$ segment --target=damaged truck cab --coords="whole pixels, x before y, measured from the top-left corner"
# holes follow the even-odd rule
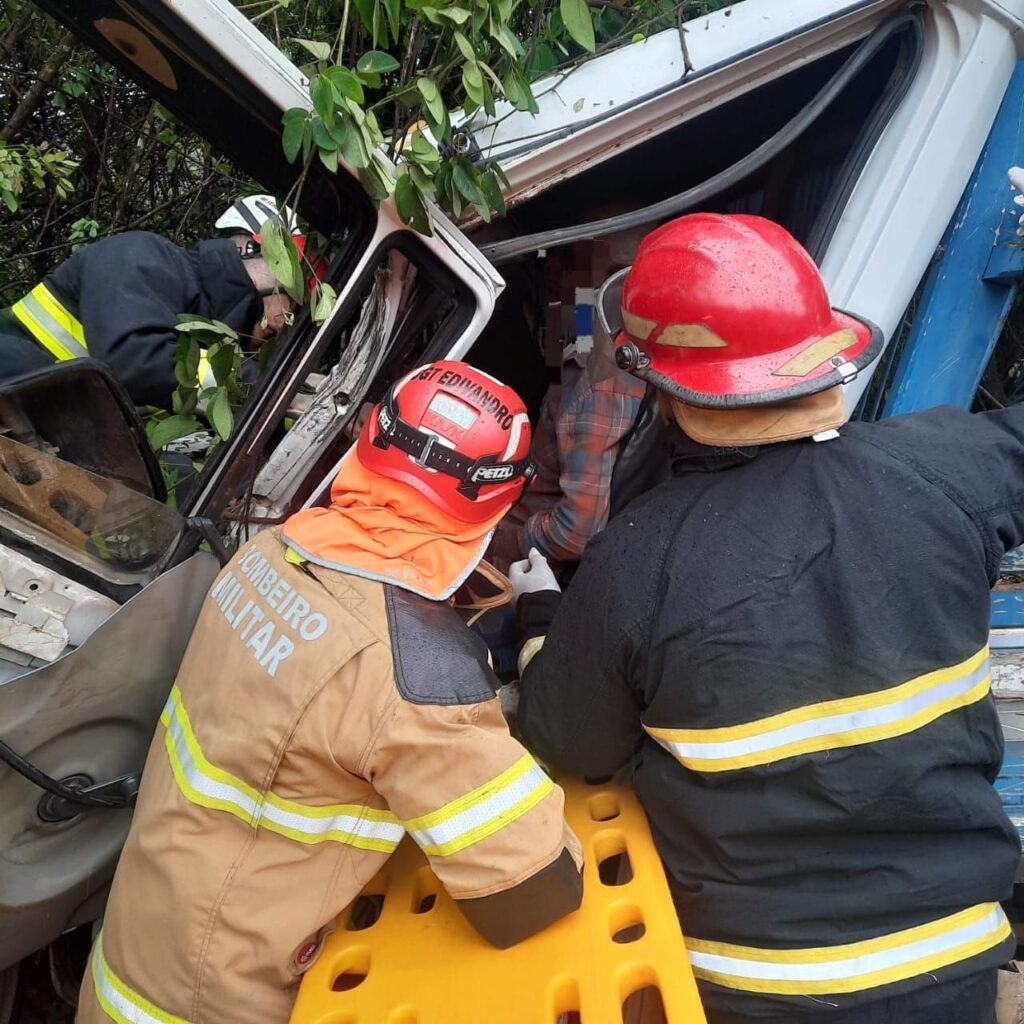
[[[916,374],[909,358],[935,344],[913,334],[927,313],[936,265],[958,230],[989,139],[1002,130],[996,162],[1024,163],[1024,138],[1001,121],[1000,110],[1020,101],[1018,66],[1024,47],[1024,0],[744,0],[735,6],[610,52],[536,86],[538,117],[502,110],[490,122],[468,117],[456,131],[473,159],[499,159],[510,178],[507,216],[487,226],[466,218],[459,227],[431,207],[433,235],[421,237],[401,222],[391,199],[374,208],[350,168],[311,167],[299,205],[301,213],[333,245],[328,280],[339,298],[321,325],[300,313],[241,412],[234,435],[209,458],[184,508],[172,509],[137,415],[105,368],[84,360],[59,365],[0,391],[0,971],[102,913],[149,741],[217,565],[238,542],[322,501],[364,409],[404,372],[430,359],[465,358],[509,382],[536,407],[560,364],[562,340],[587,337],[595,290],[609,273],[627,266],[639,235],[669,217],[695,208],[763,214],[786,225],[818,260],[836,305],[855,309],[881,326],[889,344],[876,369],[846,386],[855,415],[885,416],[908,387],[929,405],[932,369]],[[279,144],[283,111],[310,105],[304,77],[228,0],[38,0],[41,5],[274,194],[286,195],[297,177]],[[959,365],[970,380],[958,400],[970,406],[998,339],[1004,311]],[[1005,249],[1012,195],[1005,181],[983,227]],[[290,430],[284,420],[309,374],[327,369],[325,380]],[[282,660],[291,638],[280,635],[253,656]],[[318,627],[293,609],[298,632]]]

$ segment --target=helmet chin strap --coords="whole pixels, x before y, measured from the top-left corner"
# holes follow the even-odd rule
[[[536,471],[529,453],[520,460],[505,461],[496,453],[475,460],[444,445],[437,444],[435,435],[419,430],[399,416],[393,387],[379,405],[377,415],[378,432],[372,443],[376,447],[386,451],[392,444],[411,457],[418,465],[459,479],[458,492],[470,500],[477,500],[481,486],[508,482],[520,478],[527,484]]]

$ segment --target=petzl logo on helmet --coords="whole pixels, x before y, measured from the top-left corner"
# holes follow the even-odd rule
[[[510,479],[514,474],[514,467],[509,464],[503,464],[492,466],[480,466],[472,473],[472,481],[475,483],[491,483],[504,481]]]

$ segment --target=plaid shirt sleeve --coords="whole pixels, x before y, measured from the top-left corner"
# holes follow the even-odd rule
[[[626,374],[618,374],[592,385],[584,374],[564,395],[556,430],[558,451],[560,498],[556,503],[528,518],[522,529],[523,551],[535,546],[548,557],[561,561],[578,561],[589,539],[606,526],[609,514],[611,478],[620,443],[635,422],[645,390],[642,382]]]

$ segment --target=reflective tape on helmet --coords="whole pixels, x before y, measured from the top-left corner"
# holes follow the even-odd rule
[[[993,948],[1012,934],[1009,922],[997,903],[982,904],[923,925],[860,942],[831,947],[796,949],[764,949],[686,938],[687,951],[696,977],[728,988],[752,992],[791,995],[839,994],[865,990],[915,977],[964,960]]]
[[[404,834],[402,824],[390,812],[359,805],[308,805],[285,799],[269,792],[263,795],[239,778],[213,765],[202,752],[183,703],[179,689],[174,686],[161,716],[161,721],[165,728],[165,743],[173,775],[183,796],[192,803],[231,814],[248,825],[268,830],[305,844],[315,844],[327,841],[339,842],[362,849],[390,853],[397,847]]]
[[[403,823],[411,836],[426,854],[441,857],[450,856],[492,835],[524,815],[554,790],[554,783],[528,753],[508,769],[490,781],[435,811]]]
[[[132,989],[110,969],[103,952],[101,932],[96,941],[91,958],[91,970],[95,994],[105,1014],[119,1024],[189,1024],[186,1020],[164,1011]]]
[[[528,666],[536,655],[540,652],[546,639],[544,635],[530,637],[523,645],[519,653],[517,662],[520,678]]]
[[[955,666],[934,671],[889,689],[802,707],[781,714],[735,726],[706,729],[672,729],[644,726],[649,735],[687,767],[700,772],[726,771],[767,764],[791,757],[843,747],[849,747],[901,736],[921,728],[947,713],[979,701],[988,694],[991,684],[988,647]]]
[[[44,283],[40,283],[29,293],[11,307],[11,311],[36,340],[59,361],[88,357],[84,328],[78,319],[62,305]]]

